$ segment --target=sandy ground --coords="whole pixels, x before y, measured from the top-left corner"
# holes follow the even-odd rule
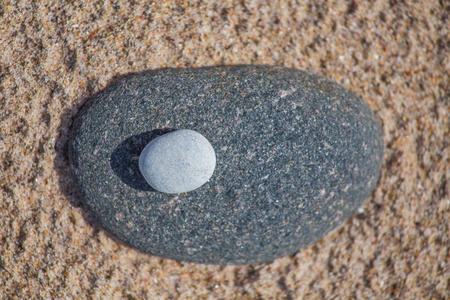
[[[0,6],[0,299],[332,299],[450,299],[450,184],[450,75],[450,4],[447,0],[425,1],[375,0],[370,1],[340,0],[318,1],[171,1],[109,0],[87,1],[3,1]],[[141,70],[168,67],[193,67],[226,64],[258,64],[281,65],[310,71],[329,77],[362,96],[382,121],[386,146],[382,175],[378,187],[360,210],[342,226],[313,245],[290,257],[281,258],[271,263],[251,266],[210,266],[185,263],[146,255],[119,243],[92,224],[78,197],[68,170],[67,149],[68,132],[75,114],[89,96],[105,87],[116,76]]]

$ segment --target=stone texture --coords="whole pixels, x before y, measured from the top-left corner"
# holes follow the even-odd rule
[[[374,188],[379,174],[383,147],[380,125],[366,104],[353,93],[322,77],[289,68],[259,66],[236,66],[193,69],[168,69],[146,72],[125,77],[93,97],[75,120],[71,145],[71,159],[83,200],[105,228],[122,240],[148,253],[180,260],[216,264],[247,264],[273,260],[278,257],[288,255],[312,243],[340,224],[356,210]],[[116,148],[130,137],[168,127],[172,129],[186,128],[202,132],[216,150],[217,165],[214,177],[200,189],[176,196],[137,189],[123,181],[122,177],[138,177],[138,171],[130,169],[128,174],[118,176],[113,170]]]
[[[198,132],[191,130],[181,129],[164,135],[154,139],[146,146],[140,155],[139,160],[139,168],[141,173],[151,187],[158,191],[166,193],[182,193],[191,191],[200,187],[209,180],[213,173],[216,161],[214,150],[208,140]]]

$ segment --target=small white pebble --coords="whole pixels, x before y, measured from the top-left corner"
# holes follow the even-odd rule
[[[165,134],[151,141],[143,150],[139,158],[139,168],[143,176],[152,188],[158,191],[171,194],[188,192],[196,189],[208,182],[214,172],[216,161],[215,151],[210,143],[204,136],[197,132],[192,130],[183,129]]]

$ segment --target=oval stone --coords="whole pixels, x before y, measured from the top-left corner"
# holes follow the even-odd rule
[[[375,187],[380,171],[383,147],[381,126],[368,106],[354,93],[323,77],[289,68],[262,66],[229,66],[192,69],[163,69],[125,76],[91,98],[79,113],[73,124],[69,155],[84,204],[91,210],[103,227],[123,241],[147,253],[173,259],[212,264],[250,264],[268,261],[293,253],[313,243],[338,226],[355,212]],[[159,193],[150,188],[139,171],[138,156],[151,140],[172,130],[181,128],[195,130],[202,133],[210,142],[216,152],[216,166],[213,177],[199,189],[178,195]]]
[[[206,138],[198,132],[191,130],[182,129],[166,134],[154,139],[145,147],[140,156],[139,161],[139,168],[143,176],[146,180],[155,190],[166,193],[182,193],[191,191],[197,189],[209,180],[213,173],[215,167],[216,159],[214,149]]]

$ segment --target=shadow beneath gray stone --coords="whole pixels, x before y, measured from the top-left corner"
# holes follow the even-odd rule
[[[151,187],[146,181],[139,170],[139,156],[147,144],[152,140],[164,134],[174,131],[176,129],[167,128],[162,129],[157,129],[132,136],[123,141],[113,152],[110,159],[110,164],[113,171],[119,178],[123,182],[127,185],[135,189],[143,191],[150,191],[155,192],[156,190]]]

